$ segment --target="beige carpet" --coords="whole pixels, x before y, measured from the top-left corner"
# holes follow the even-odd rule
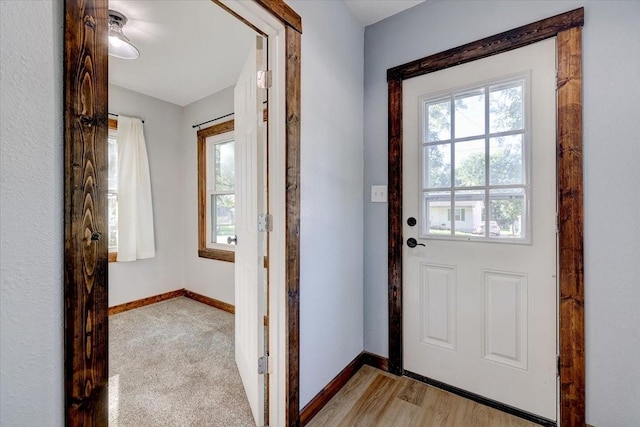
[[[186,298],[181,297],[110,316],[109,323],[109,427],[178,426],[255,426],[234,359],[234,315]]]

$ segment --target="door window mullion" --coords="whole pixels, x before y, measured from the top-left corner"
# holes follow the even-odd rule
[[[456,181],[455,160],[456,162],[455,152],[456,141],[455,143],[456,128],[455,95],[451,94],[449,102],[450,102],[450,112],[451,142],[450,146],[451,152],[450,173],[451,197],[449,210],[453,213],[455,208],[455,185]],[[452,236],[455,235],[455,220],[453,214],[450,221],[450,232]]]
[[[489,87],[486,85],[485,90],[488,96],[485,96],[485,139],[485,183],[484,206],[485,215],[484,216],[484,237],[490,237],[490,182],[490,169],[491,165],[490,150],[490,96]]]

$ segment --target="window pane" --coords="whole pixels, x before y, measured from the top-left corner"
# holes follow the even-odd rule
[[[234,141],[224,142],[214,146],[214,159],[215,181],[214,183],[215,191],[233,191],[235,179]]]
[[[108,244],[111,252],[117,250],[117,239],[118,213],[117,194],[113,193],[108,193],[108,223],[109,239]]]
[[[117,169],[118,171],[117,158],[118,154],[117,150],[117,141],[115,137],[110,134],[108,138],[108,189],[112,191],[117,191]]]
[[[436,188],[451,187],[451,144],[437,144],[439,145],[425,146],[423,150],[425,158],[425,167],[423,170],[425,175],[423,180],[425,188]]]
[[[455,180],[456,186],[481,186],[485,184],[485,141],[482,139],[455,143]]]
[[[496,90],[491,90],[490,95],[490,132],[493,133],[506,131],[523,129],[524,125],[523,102],[523,83],[521,82],[516,85],[511,87],[503,87]]]
[[[504,185],[523,184],[525,183],[523,171],[523,135],[519,134],[490,139],[490,185]]]
[[[451,138],[450,126],[451,116],[451,105],[449,100],[430,104],[426,104],[427,113],[426,140],[428,142],[448,140]]]
[[[423,197],[424,207],[423,230],[423,234],[438,235],[451,235],[451,224],[449,217],[451,206],[451,192],[425,192]]]
[[[471,136],[484,134],[485,130],[485,108],[484,89],[480,89],[470,94],[468,93],[455,97],[455,138],[462,138]]]
[[[455,196],[455,203],[453,215],[455,222],[455,236],[470,236],[478,230],[476,229],[482,222],[482,214],[485,204],[485,190],[466,190],[464,191],[456,191]]]
[[[211,222],[212,226],[211,233],[211,243],[227,244],[227,238],[235,236],[235,195],[231,194],[232,195],[211,195]]]
[[[491,235],[503,238],[525,238],[525,230],[521,227],[526,223],[525,212],[525,198],[524,189],[518,188],[513,189],[490,190],[490,217]]]

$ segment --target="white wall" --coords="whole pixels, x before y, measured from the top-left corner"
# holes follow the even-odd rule
[[[183,173],[186,184],[184,188],[185,215],[183,219],[185,232],[183,253],[184,265],[184,279],[185,287],[194,292],[229,303],[234,305],[234,267],[233,263],[198,257],[198,230],[197,221],[198,217],[197,202],[197,129],[193,129],[192,125],[201,123],[233,112],[234,106],[234,88],[230,87],[184,107],[184,113],[181,125],[182,149],[185,154],[183,162]],[[230,117],[217,122],[203,126],[205,127],[234,118]]]
[[[387,183],[387,98],[386,69],[400,64],[582,6],[586,8],[583,34],[584,71],[585,257],[587,422],[600,427],[636,425],[640,416],[640,327],[639,246],[640,222],[631,219],[640,209],[639,192],[636,187],[640,179],[640,122],[637,117],[640,106],[640,56],[637,51],[640,38],[640,2],[588,1],[439,1],[420,5],[367,28],[365,34],[365,152],[364,198],[368,198],[370,185]],[[364,257],[365,261],[365,349],[386,356],[388,352],[387,303],[387,205],[365,203]],[[619,214],[612,218],[611,209]]]
[[[195,182],[187,182],[183,173],[185,152],[181,143],[182,139],[181,126],[183,122],[183,107],[113,85],[109,85],[109,112],[144,119],[144,131],[150,169],[154,220],[155,242],[156,254],[154,258],[125,262],[109,263],[109,307],[178,289],[184,288],[183,270],[185,197],[185,188],[195,186]]]
[[[1,145],[0,224],[0,426],[27,426],[64,425],[63,380],[63,239],[62,50],[63,2],[1,1],[0,6],[0,137]]]
[[[233,112],[233,86],[183,107],[116,86],[109,85],[109,111],[143,119],[150,166],[156,239],[156,258],[126,263],[109,263],[109,307],[182,288],[232,304],[234,303],[234,264],[198,257],[197,198],[197,131],[192,125]]]
[[[363,350],[362,276],[362,221],[363,209],[361,195],[363,171],[363,30],[343,2],[309,1],[288,1],[302,17],[303,27],[302,41],[301,134],[301,230],[300,317],[300,402],[302,407]]]

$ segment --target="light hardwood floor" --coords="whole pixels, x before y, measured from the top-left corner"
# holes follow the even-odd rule
[[[519,418],[405,377],[397,377],[365,365],[349,381],[307,425],[309,427],[340,426],[393,427],[432,426],[449,427],[488,426],[505,427],[510,426],[533,427],[537,425]]]

